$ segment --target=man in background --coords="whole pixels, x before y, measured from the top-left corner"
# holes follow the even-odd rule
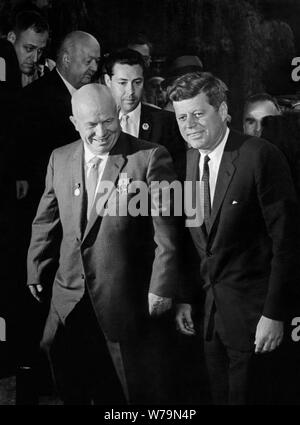
[[[110,55],[107,59],[105,65],[105,84],[109,87],[116,102],[119,108],[119,116],[122,130],[127,133],[144,140],[160,144],[166,147],[173,158],[176,158],[178,153],[185,149],[184,142],[178,131],[174,114],[168,111],[164,111],[156,107],[142,103],[142,98],[144,83],[144,74],[145,66],[144,61],[140,53],[128,49],[119,51]]]
[[[45,18],[37,12],[29,10],[27,11],[23,11],[16,15],[14,26],[7,36],[7,40],[11,42],[16,53],[21,73],[21,84],[24,88],[38,77],[38,64],[45,49],[49,38],[49,27]]]
[[[266,93],[258,93],[260,94],[255,94],[247,98],[245,104],[244,108],[243,121],[243,130],[245,135],[260,137],[262,132],[262,121],[264,117],[269,116],[277,116],[281,114],[280,108],[275,98]]]

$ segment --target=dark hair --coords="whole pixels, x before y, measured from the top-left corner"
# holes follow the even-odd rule
[[[152,44],[146,36],[146,35],[142,33],[138,33],[133,35],[132,35],[128,38],[127,47],[130,48],[130,46],[137,45],[144,45],[144,44],[148,45],[150,53],[151,55],[152,49]]]
[[[111,78],[113,74],[113,68],[116,63],[122,64],[133,65],[140,65],[143,70],[144,73],[145,69],[145,65],[143,57],[139,52],[129,49],[122,49],[124,50],[119,50],[109,55],[104,62],[103,73],[107,73]]]
[[[227,102],[227,97],[226,93],[228,89],[225,83],[210,73],[206,72],[191,72],[177,78],[168,88],[168,95],[171,101],[179,101],[192,98],[203,92],[207,97],[210,104],[217,110],[218,110],[222,102]]]
[[[44,16],[37,12],[32,10],[25,10],[27,11],[22,11],[17,14],[15,20],[14,27],[13,25],[13,30],[17,35],[29,28],[33,29],[37,33],[49,32],[49,26]]]
[[[268,101],[274,104],[277,110],[280,112],[280,107],[276,99],[267,93],[258,93],[250,96],[246,99],[244,107],[244,112],[249,104],[257,103],[255,102],[261,102]]]

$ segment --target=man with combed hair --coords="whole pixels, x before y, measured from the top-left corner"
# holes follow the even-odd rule
[[[143,103],[142,100],[144,81],[145,64],[142,56],[139,52],[128,49],[124,49],[113,53],[105,60],[105,84],[109,87],[116,102],[119,108],[119,115],[121,126],[123,131],[141,139],[160,144],[166,147],[174,160],[179,154],[185,150],[185,145],[178,131],[174,114],[171,112]]]
[[[169,96],[172,101],[181,134],[191,146],[187,156],[185,180],[197,184],[194,195],[199,194],[198,213],[199,223],[189,229],[198,257],[195,274],[200,269],[200,276],[206,296],[204,326],[204,348],[214,404],[244,404],[252,401],[249,388],[257,392],[263,385],[252,388],[249,381],[255,376],[252,365],[263,361],[268,366],[272,364],[270,352],[275,357],[283,338],[283,322],[286,316],[286,302],[289,291],[296,282],[295,274],[299,257],[298,204],[288,165],[280,151],[273,145],[256,137],[245,136],[227,127],[227,116],[228,112],[225,83],[208,73],[190,73],[177,79],[169,89]],[[177,326],[184,335],[194,335],[197,327],[193,320],[193,292],[198,289],[187,282],[184,288],[186,295],[177,310]],[[258,377],[264,385],[268,383],[267,366],[259,372],[264,375]],[[185,262],[189,274],[189,257]],[[274,367],[273,375],[279,370]],[[271,401],[263,398],[262,403]]]
[[[145,182],[144,187],[150,187],[152,182],[167,181],[171,183],[175,178],[170,157],[165,148],[140,140],[121,132],[116,105],[108,88],[97,84],[89,84],[79,89],[72,97],[73,115],[71,119],[82,139],[58,149],[52,153],[48,167],[45,190],[32,226],[32,235],[28,256],[28,284],[32,295],[40,301],[53,282],[51,306],[44,332],[42,346],[49,352],[57,381],[66,404],[117,403],[125,401],[119,385],[130,402],[145,402],[143,394],[153,383],[162,378],[161,365],[157,362],[156,347],[153,341],[148,345],[147,356],[140,367],[145,345],[151,334],[151,322],[148,315],[158,316],[170,309],[175,290],[177,273],[176,224],[173,217],[162,217],[162,205],[157,216],[131,216],[129,209],[125,215],[116,208],[116,213],[105,214],[101,207],[119,201],[119,205],[130,200],[129,185],[138,182]],[[153,403],[160,401],[160,384],[154,394]]]
[[[259,93],[251,96],[247,98],[245,104],[244,108],[243,121],[243,129],[245,134],[252,136],[260,137],[262,133],[262,121],[264,117],[269,116],[276,116],[281,115],[280,108],[275,98],[266,93]]]

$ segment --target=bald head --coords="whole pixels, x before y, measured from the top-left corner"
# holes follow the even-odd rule
[[[62,75],[73,87],[77,89],[91,82],[92,78],[98,69],[98,65],[100,58],[100,46],[95,37],[88,33],[81,31],[73,31],[66,36],[60,46],[57,57],[57,68]]]
[[[72,108],[73,116],[70,118],[76,129],[80,134],[82,140],[95,155],[100,155],[108,153],[115,144],[121,131],[118,116],[117,107],[109,89],[106,86],[98,84],[88,84],[76,91],[72,97]]]

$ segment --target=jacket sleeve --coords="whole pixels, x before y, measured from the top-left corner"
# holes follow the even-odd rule
[[[283,320],[286,313],[287,301],[292,292],[299,284],[298,262],[299,264],[299,207],[290,172],[288,165],[282,153],[275,147],[269,144],[263,146],[260,152],[260,158],[256,166],[256,173],[255,177],[257,189],[258,197],[268,234],[272,244],[272,254],[268,290],[264,306],[263,315],[272,319],[279,320]]]
[[[176,214],[174,202],[176,191],[181,191],[181,185],[176,177],[171,158],[167,151],[164,147],[160,146],[152,150],[147,173],[147,182],[150,189],[151,197],[151,215],[152,217],[154,241],[156,246],[149,291],[159,296],[168,297],[174,297],[177,291],[178,269],[178,218]],[[174,184],[175,191],[170,190],[170,184]]]
[[[60,221],[58,205],[53,184],[54,153],[52,153],[49,161],[46,178],[45,190],[40,201],[36,215],[33,221],[31,240],[28,253],[27,262],[27,284],[35,284],[48,285],[52,284],[54,275],[58,265],[59,252],[62,235],[61,223]]]

